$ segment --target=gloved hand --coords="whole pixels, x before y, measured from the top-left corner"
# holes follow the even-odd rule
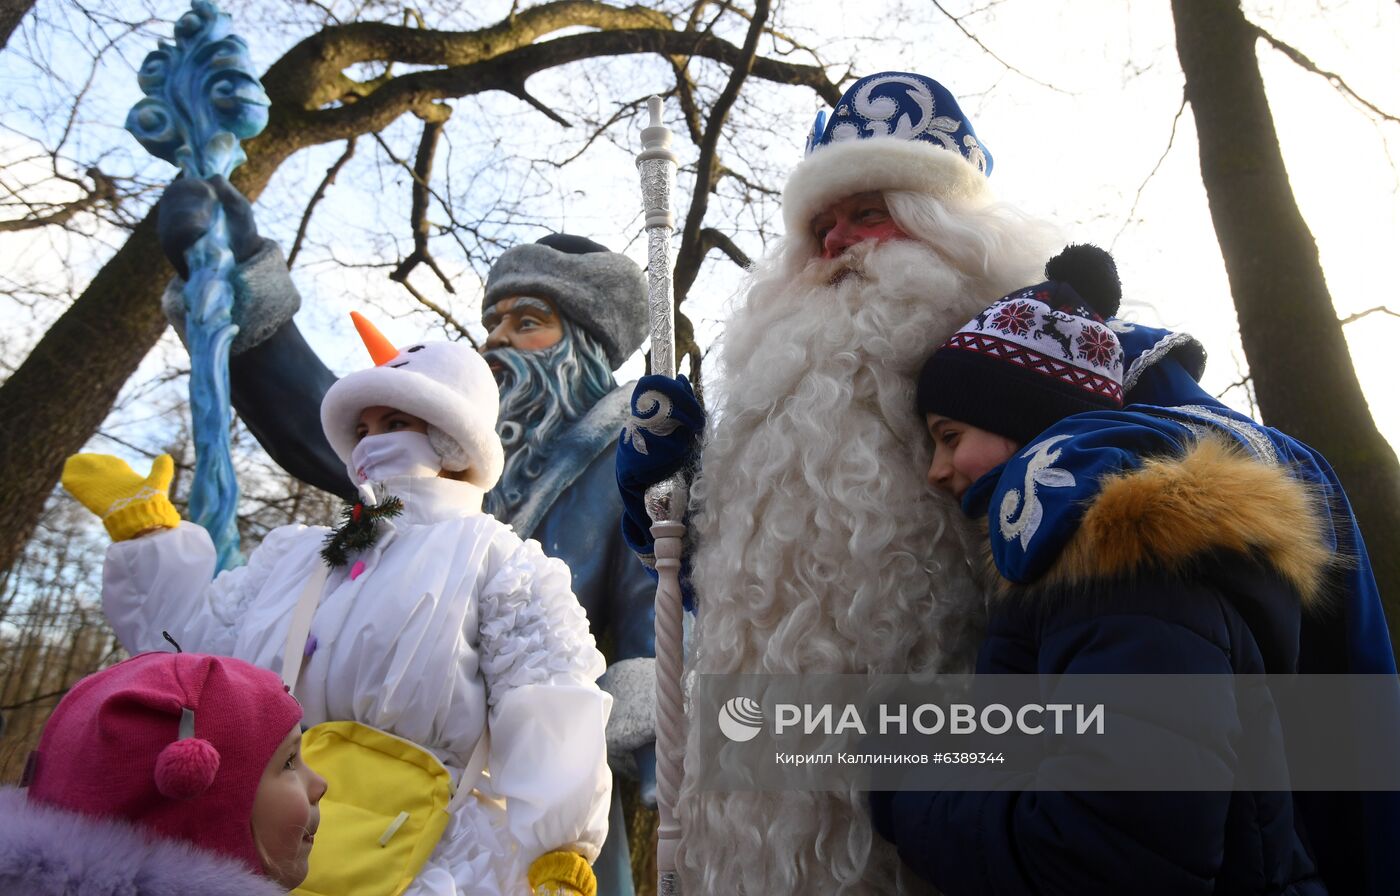
[[[174,475],[173,459],[164,453],[154,460],[150,474],[144,479],[123,460],[113,456],[94,454],[78,454],[67,459],[62,472],[61,483],[74,497],[101,519],[114,541],[124,541],[151,529],[178,527],[180,520],[179,514],[168,499],[168,491]]]
[[[290,277],[286,262],[276,244],[259,235],[251,204],[222,176],[206,180],[179,178],[168,186],[158,205],[157,233],[163,251],[180,276],[168,285],[162,297],[163,311],[182,339],[186,339],[187,310],[183,287],[190,274],[185,254],[208,232],[215,209],[222,207],[228,227],[231,248],[236,263],[230,277],[234,300],[231,317],[238,330],[229,352],[235,357],[264,342],[289,323],[300,305],[300,296]],[[233,373],[235,394],[239,391],[239,374]],[[300,343],[300,333],[296,333],[292,341]]]
[[[596,896],[597,886],[595,876],[588,862],[579,854],[569,851],[554,851],[542,855],[531,864],[528,871],[528,882],[533,896]]]
[[[631,550],[644,557],[652,554],[651,522],[645,507],[644,496],[646,489],[697,461],[705,420],[705,414],[684,374],[674,379],[650,374],[637,382],[631,401],[632,414],[619,440],[616,462],[616,475],[623,502],[623,534]]]
[[[234,259],[241,264],[254,255],[262,244],[251,205],[223,176],[216,176],[207,180],[179,177],[167,187],[158,205],[157,233],[162,250],[183,280],[190,278],[185,254],[209,229],[214,208],[220,204],[225,212]]]

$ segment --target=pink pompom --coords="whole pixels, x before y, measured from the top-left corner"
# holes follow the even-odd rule
[[[157,757],[155,769],[155,779],[158,791],[166,797],[177,800],[190,800],[204,793],[212,784],[220,764],[220,755],[212,744],[200,738],[185,738],[174,742],[164,748]]]
[[[349,579],[352,581],[358,578],[365,570],[365,563],[362,561],[355,561],[357,562],[353,565],[349,574]]]

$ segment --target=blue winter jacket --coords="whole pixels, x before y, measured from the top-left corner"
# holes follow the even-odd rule
[[[1243,674],[1297,671],[1304,605],[1321,591],[1333,554],[1326,542],[1324,521],[1309,489],[1280,466],[1264,464],[1222,439],[1207,437],[1175,454],[1105,478],[1073,534],[1048,569],[1029,587],[1001,580],[989,601],[989,630],[976,662],[978,674]],[[871,796],[875,829],[896,845],[904,861],[948,896],[1087,896],[1091,894],[1326,894],[1294,813],[1294,794],[1287,792],[1051,792],[989,778],[987,791],[878,793]],[[1269,694],[1240,688],[1230,712],[1180,717],[1170,707],[1136,708],[1130,722],[1160,733],[1161,741],[1234,775],[1233,762],[1282,761],[1281,741],[1262,759],[1237,755],[1240,717],[1277,718]],[[1101,755],[1091,745],[1053,748],[1048,738],[1039,773],[1063,763],[1134,768],[1144,756]],[[1052,462],[1033,472],[1044,492],[1068,484]],[[992,524],[1013,527],[1019,517],[999,516],[993,502]]]

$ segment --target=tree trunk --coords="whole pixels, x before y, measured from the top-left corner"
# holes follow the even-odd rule
[[[1365,538],[1390,623],[1392,643],[1400,643],[1400,468],[1394,451],[1378,432],[1358,381],[1320,264],[1314,239],[1299,211],[1285,169],[1255,53],[1257,30],[1244,16],[1237,0],[1172,0],[1178,51],[1198,132],[1201,172],[1232,292],[1244,348],[1261,413],[1266,423],[1304,440],[1328,458],[1346,487]]]
[[[35,4],[36,0],[0,0],[0,50],[7,45],[9,39],[24,17]]]
[[[64,458],[79,450],[103,422],[119,391],[167,326],[159,301],[164,283],[174,274],[157,245],[154,209],[70,308],[62,315],[0,389],[0,457],[0,517],[8,522],[0,531],[0,570],[7,569],[20,553],[48,497],[57,482]]]

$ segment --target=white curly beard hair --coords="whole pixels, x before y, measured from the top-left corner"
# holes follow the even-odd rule
[[[934,496],[924,479],[930,458],[928,438],[914,407],[914,379],[922,362],[938,344],[994,299],[1040,279],[1051,231],[1003,206],[953,212],[929,197],[891,192],[886,198],[896,222],[915,239],[861,244],[836,261],[810,260],[810,247],[790,244],[754,271],[745,304],[730,318],[722,341],[721,368],[700,475],[693,489],[696,546],[694,574],[699,611],[689,669],[703,673],[920,673],[970,671],[983,626],[983,599],[969,568],[961,512],[951,500]],[[785,792],[705,791],[690,773],[681,787],[678,811],[683,833],[679,861],[684,892],[707,894],[876,894],[930,891],[903,867],[892,846],[874,834],[861,792]],[[686,756],[723,757],[726,745],[712,719],[690,724]]]

